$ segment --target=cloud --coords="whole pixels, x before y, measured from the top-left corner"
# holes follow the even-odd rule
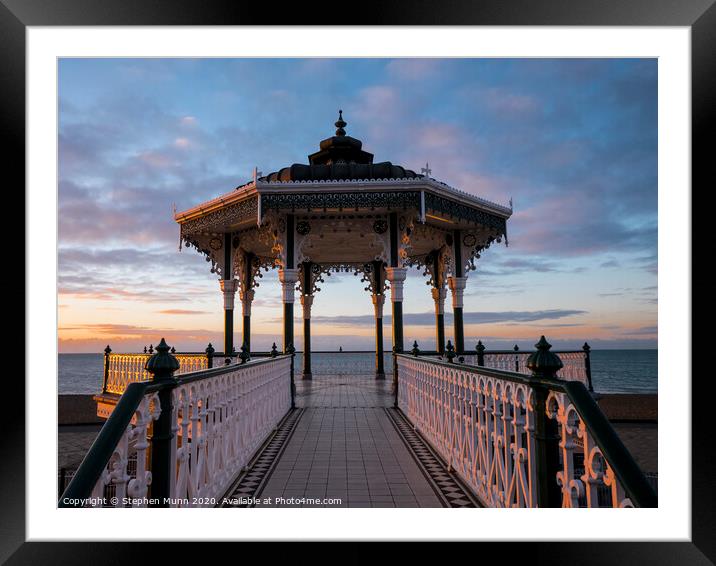
[[[479,312],[472,312],[464,313],[464,324],[482,324],[516,322],[525,322],[557,319],[586,314],[588,311],[576,310],[549,309],[551,310],[529,311]],[[373,324],[375,319],[373,315],[338,315],[332,316],[318,315],[311,318],[317,323],[329,323],[333,325],[342,326],[364,325]],[[404,313],[403,318],[404,325],[423,326],[435,325],[435,315],[432,311],[423,313]],[[445,313],[446,324],[450,324],[452,320],[452,313]],[[387,316],[383,318],[386,324],[390,322],[391,317]]]
[[[423,81],[436,80],[446,72],[446,60],[433,58],[401,58],[390,60],[386,66],[386,70],[389,75],[399,80]]]
[[[305,160],[332,131],[338,107],[343,107],[349,134],[359,138],[378,161],[389,160],[416,170],[429,160],[434,176],[460,189],[504,204],[514,196],[515,213],[508,223],[509,253],[490,253],[478,264],[478,276],[500,278],[499,292],[483,289],[473,295],[521,294],[535,310],[546,305],[532,291],[549,280],[560,294],[562,275],[608,268],[610,276],[639,277],[632,287],[655,281],[657,273],[657,62],[636,60],[320,59],[299,60],[121,60],[60,62],[59,178],[59,291],[74,301],[101,300],[110,304],[176,302],[177,310],[195,310],[194,301],[219,301],[218,286],[202,260],[194,253],[176,254],[178,228],[172,217],[172,202],[180,211],[228,191],[250,178],[254,165],[267,172]],[[623,292],[631,308],[656,312],[654,292]],[[501,304],[502,313],[478,313],[475,324],[492,314],[498,324],[528,324],[524,314],[512,314]],[[609,283],[594,277],[594,296],[621,293]],[[432,314],[415,313],[416,324],[432,324]],[[271,309],[279,303],[270,297],[255,302]],[[543,275],[524,284],[530,274]]]
[[[158,311],[156,311],[160,314],[181,315],[193,315],[206,314],[210,314],[210,311],[205,311],[182,309],[167,309]]]

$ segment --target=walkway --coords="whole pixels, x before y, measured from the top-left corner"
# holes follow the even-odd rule
[[[390,379],[377,381],[373,376],[331,376],[315,375],[312,381],[297,380],[296,402],[300,415],[283,447],[269,450],[277,457],[270,471],[270,463],[260,464],[264,467],[249,484],[233,492],[233,497],[252,496],[262,500],[255,506],[309,507],[446,507],[445,496],[440,494],[440,488],[428,479],[420,463],[399,433],[390,412],[393,402]],[[462,490],[454,489],[455,499],[463,495]],[[267,477],[263,479],[258,476],[263,472]],[[461,498],[463,505],[471,503]],[[306,502],[303,498],[317,501]]]

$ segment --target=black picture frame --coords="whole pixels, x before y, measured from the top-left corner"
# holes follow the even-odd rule
[[[714,107],[716,100],[716,0],[561,0],[547,1],[525,0],[457,0],[443,3],[408,0],[353,4],[319,2],[273,4],[207,0],[0,0],[0,67],[2,91],[0,119],[5,140],[5,206],[17,210],[26,208],[19,187],[25,186],[25,42],[27,26],[198,25],[358,25],[663,26],[686,26],[691,28],[692,112],[692,187],[700,187],[703,195],[716,177],[716,163],[708,142],[716,128]],[[569,542],[493,543],[488,556],[502,556],[501,562],[543,561],[552,564],[716,564],[716,484],[710,422],[713,414],[714,378],[709,372],[692,372],[692,422],[692,494],[692,503],[691,542]],[[3,428],[0,459],[0,560],[9,564],[106,563],[127,564],[147,561],[150,552],[145,543],[25,542],[25,387],[16,372],[4,375],[6,421]],[[207,552],[206,543],[179,544],[167,543],[161,545],[162,562],[220,559],[220,553]],[[308,551],[312,562],[317,558],[334,561],[341,551],[323,547],[319,552],[304,545],[280,554],[294,560]],[[349,553],[351,564],[388,556],[387,550],[359,544]],[[269,556],[255,546],[244,543],[236,559],[277,559],[276,549]],[[704,345],[709,332],[693,333],[692,351],[708,352]],[[43,347],[28,336],[26,356],[41,355]],[[412,550],[427,558],[421,544]],[[692,369],[684,363],[684,382]],[[662,485],[662,491],[686,487]],[[664,356],[681,354],[661,351]],[[694,237],[694,252],[700,244]]]

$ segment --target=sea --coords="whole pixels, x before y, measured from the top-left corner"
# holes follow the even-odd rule
[[[656,393],[658,389],[658,350],[591,350],[592,381],[595,391],[602,393]],[[95,394],[101,391],[103,375],[103,354],[58,354],[58,394]],[[330,353],[313,353],[311,358],[313,375],[327,374],[362,375],[373,373],[375,365],[375,352],[332,352]],[[385,368],[388,373],[392,366],[390,353],[385,355]],[[301,354],[297,354],[296,368],[302,367]]]

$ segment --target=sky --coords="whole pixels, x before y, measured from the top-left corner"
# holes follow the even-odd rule
[[[223,301],[216,278],[201,255],[189,248],[179,252],[179,229],[173,218],[173,207],[181,211],[226,192],[251,179],[254,166],[265,174],[293,163],[307,163],[307,155],[318,150],[319,141],[334,134],[338,108],[342,109],[348,135],[358,138],[377,161],[390,161],[419,172],[428,162],[433,177],[461,190],[515,208],[508,222],[509,246],[492,244],[469,275],[465,297],[465,348],[472,349],[479,338],[490,348],[531,347],[543,333],[556,348],[575,348],[587,341],[595,348],[656,348],[657,331],[657,60],[651,59],[59,59],[58,315],[59,352],[100,352],[108,343],[114,351],[138,351],[163,337],[180,351],[196,351],[223,343]],[[373,349],[372,301],[356,276],[333,274],[313,301],[312,349]],[[412,268],[405,286],[405,346],[417,340],[422,349],[434,349],[434,306],[421,269]],[[280,286],[275,271],[264,274],[252,309],[252,349],[261,350],[282,342]],[[450,298],[446,303],[446,338],[453,339]],[[237,300],[235,343],[240,344],[240,307]],[[302,348],[299,306],[295,328],[297,347]],[[385,317],[385,347],[390,348],[390,316]]]

